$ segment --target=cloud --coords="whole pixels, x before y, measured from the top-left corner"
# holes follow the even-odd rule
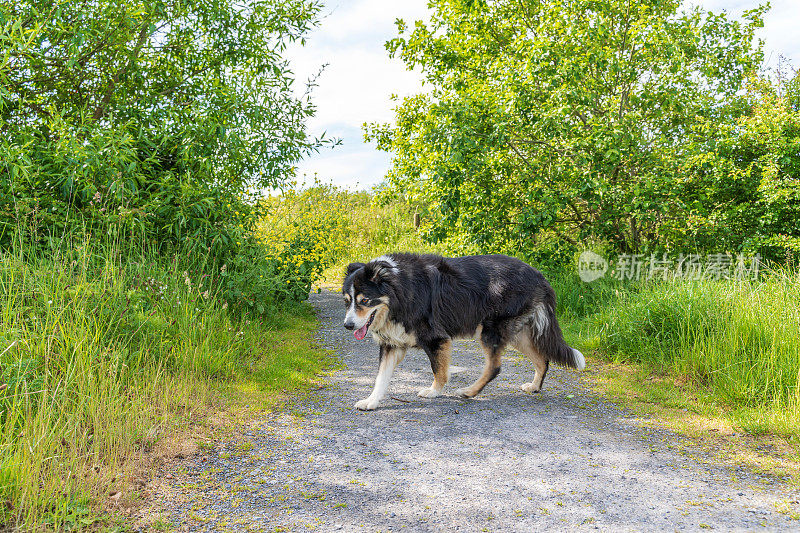
[[[343,51],[329,57],[322,57],[328,64],[319,81],[319,85],[313,92],[313,99],[318,109],[316,115],[310,124],[317,128],[346,119],[348,123],[392,120],[393,115],[391,111],[394,104],[390,100],[390,94],[408,95],[420,91],[419,74],[407,71],[399,61],[389,61],[385,52],[362,49],[343,50]],[[313,60],[313,56],[306,59],[309,63]]]
[[[370,189],[383,181],[385,173],[390,164],[390,154],[377,151],[373,147],[365,145],[355,145],[354,149],[337,151],[330,150],[324,151],[305,162],[301,168],[301,183],[311,184],[316,176],[325,183],[329,182],[355,190],[363,190]]]
[[[325,43],[331,46],[337,46],[363,43],[367,40],[382,43],[389,38],[394,37],[396,32],[395,19],[405,19],[407,22],[428,17],[427,1],[412,0],[400,2],[365,0],[352,0],[348,2],[330,2],[323,11],[323,18],[320,30]]]
[[[759,36],[765,40],[765,58],[769,64],[774,65],[780,55],[787,58],[795,69],[800,68],[800,41],[797,37],[800,26],[800,8],[796,0],[772,0],[772,8],[765,18],[765,25]]]
[[[364,142],[361,126],[364,122],[388,122],[392,120],[395,103],[389,98],[393,93],[401,97],[421,92],[420,74],[407,71],[401,60],[390,58],[383,44],[396,35],[395,19],[402,18],[408,22],[427,18],[427,0],[410,0],[399,2],[357,0],[328,4],[323,11],[320,27],[310,34],[305,47],[296,46],[289,49],[287,57],[291,62],[298,81],[302,81],[314,75],[323,64],[327,64],[311,95],[318,112],[308,123],[310,134],[318,135],[325,131],[326,135],[340,138],[343,144],[332,151],[326,150],[310,157],[298,166],[300,177],[318,175],[319,179],[350,188],[367,188],[382,181],[389,166],[389,155],[380,152]]]
[[[343,139],[342,145],[332,148],[327,148],[310,157],[299,166],[300,183],[311,183],[315,178],[353,189],[368,189],[381,182],[390,163],[390,154],[378,151],[374,146],[367,144],[360,140],[362,136],[360,127],[351,125],[345,122],[339,122],[328,125],[328,133]]]

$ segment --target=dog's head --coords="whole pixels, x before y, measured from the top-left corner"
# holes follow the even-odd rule
[[[342,290],[344,300],[347,310],[344,322],[344,327],[354,331],[355,337],[360,340],[366,336],[370,328],[379,329],[385,322],[389,314],[390,284],[397,274],[397,265],[390,257],[384,257],[365,263],[351,263],[347,268]]]

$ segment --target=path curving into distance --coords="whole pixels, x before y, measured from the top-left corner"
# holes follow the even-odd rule
[[[630,421],[628,413],[603,402],[579,383],[576,371],[551,366],[542,394],[532,395],[519,391],[519,385],[533,376],[533,365],[517,353],[505,357],[501,374],[474,400],[456,399],[453,391],[472,382],[482,368],[483,355],[475,341],[458,341],[453,358],[453,377],[443,396],[428,401],[415,394],[433,379],[426,355],[412,349],[396,373],[381,409],[361,413],[351,406],[370,393],[377,367],[377,346],[370,340],[358,341],[342,327],[343,307],[339,293],[324,291],[311,297],[320,319],[319,341],[335,351],[346,367],[331,377],[329,385],[298,401],[291,414],[274,415],[245,432],[246,444],[221,443],[214,452],[189,459],[183,500],[170,519],[186,531],[254,530],[263,531],[487,531],[526,532],[542,530],[669,531],[713,528],[725,531],[800,530],[800,522],[776,511],[776,502],[798,500],[798,492],[740,469],[705,465],[680,452],[673,434],[640,428]]]

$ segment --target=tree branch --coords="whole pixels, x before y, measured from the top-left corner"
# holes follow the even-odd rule
[[[148,36],[150,19],[149,17],[142,21],[142,27],[139,33],[138,39],[136,44],[129,55],[128,59],[122,67],[115,75],[111,81],[105,94],[93,113],[93,119],[98,120],[104,116],[108,105],[115,90],[117,84],[120,80],[127,72],[139,54]]]

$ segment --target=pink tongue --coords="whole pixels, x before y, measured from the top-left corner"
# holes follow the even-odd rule
[[[354,336],[359,340],[363,340],[367,333],[368,326],[366,323],[365,325],[354,332]]]

